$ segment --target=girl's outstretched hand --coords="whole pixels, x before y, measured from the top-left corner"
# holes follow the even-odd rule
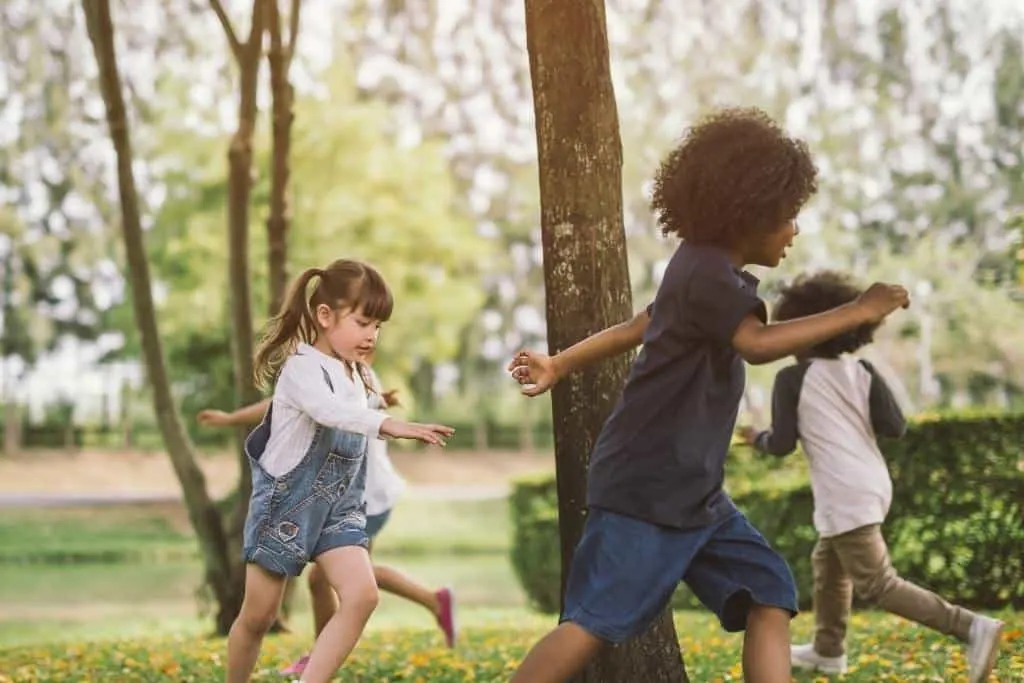
[[[440,446],[446,446],[446,441],[454,432],[454,428],[446,426],[433,424],[410,423],[392,418],[387,418],[380,424],[380,434],[394,438],[409,439]]]

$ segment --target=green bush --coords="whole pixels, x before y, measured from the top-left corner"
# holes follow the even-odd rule
[[[882,444],[894,481],[894,502],[884,529],[896,569],[906,578],[927,587],[953,601],[976,608],[1024,607],[1024,477],[1019,468],[1024,440],[1024,414],[958,416],[925,420],[912,425],[904,439]],[[753,477],[745,477],[743,471],[729,470],[730,488],[742,492],[734,497],[738,506],[790,563],[805,607],[810,606],[812,586],[810,555],[817,537],[812,525],[813,498],[806,480],[766,476],[762,465],[749,465],[759,468]],[[514,531],[512,563],[533,606],[548,613],[559,610],[559,551],[557,527],[557,497],[553,477],[518,481],[510,500]],[[697,605],[693,596],[681,589],[673,600],[676,607]],[[761,478],[771,485],[747,486],[746,479]],[[739,453],[729,465],[746,464]]]

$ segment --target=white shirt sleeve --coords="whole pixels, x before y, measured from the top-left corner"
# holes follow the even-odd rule
[[[366,406],[355,392],[355,387],[346,381],[339,386],[330,387],[324,377],[324,371],[318,359],[312,356],[294,355],[284,364],[275,389],[275,399],[290,405],[309,416],[314,422],[330,428],[363,434],[370,438],[380,438],[380,426],[387,416]]]

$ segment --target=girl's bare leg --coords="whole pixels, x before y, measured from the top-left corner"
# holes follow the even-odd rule
[[[286,577],[270,573],[255,564],[248,564],[246,568],[245,593],[241,609],[229,632],[228,642],[227,683],[247,683],[258,658],[262,640],[275,621],[282,599],[286,583]]]
[[[355,647],[366,623],[378,603],[379,595],[369,555],[363,547],[348,546],[330,550],[317,557],[316,561],[339,597],[340,605],[318,636],[302,678],[302,683],[328,683]]]

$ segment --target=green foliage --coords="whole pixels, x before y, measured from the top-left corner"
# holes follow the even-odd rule
[[[509,499],[513,533],[513,539],[510,557],[515,572],[531,604],[541,612],[556,613],[560,606],[560,592],[561,560],[559,540],[557,489],[555,476],[546,474],[520,479],[516,482]]]
[[[392,320],[384,326],[376,367],[387,387],[403,389],[403,404],[416,409],[404,380],[423,358],[437,363],[454,358],[460,331],[483,303],[477,276],[486,269],[491,252],[467,220],[456,213],[454,187],[440,147],[430,142],[411,147],[399,146],[384,126],[389,115],[381,105],[357,100],[348,70],[343,65],[329,71],[326,95],[297,100],[291,157],[291,230],[288,238],[289,274],[292,279],[303,270],[343,257],[364,259],[380,269],[394,292],[396,304]],[[226,219],[227,137],[205,135],[183,124],[179,117],[170,115],[158,126],[162,137],[157,151],[167,194],[146,241],[155,280],[164,294],[159,300],[160,329],[176,390],[187,418],[204,406],[234,406],[229,329]],[[258,333],[267,314],[268,299],[266,222],[270,159],[267,136],[258,131],[251,222],[250,270]],[[131,357],[138,354],[130,311],[124,305],[117,320],[130,343],[121,352]],[[189,419],[194,438],[201,436]]]
[[[896,569],[905,577],[959,603],[979,608],[1024,607],[1024,488],[1024,478],[1019,469],[1024,431],[1024,415],[1007,414],[928,418],[913,425],[903,440],[882,443],[894,482],[894,501],[884,529]],[[556,490],[553,476],[518,481],[510,500],[513,528],[512,564],[533,605],[544,612],[556,612],[559,605],[559,552]],[[810,555],[817,538],[812,522],[813,500],[809,485],[792,476],[768,476],[755,469],[760,486],[731,488],[737,505],[791,565],[805,607],[810,605],[812,582]],[[676,597],[676,605],[696,606],[696,601],[683,590]]]

